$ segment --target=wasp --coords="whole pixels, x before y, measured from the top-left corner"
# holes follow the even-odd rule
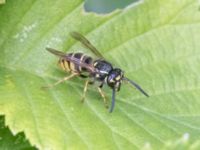
[[[47,87],[47,88],[52,87],[63,82],[68,80],[76,76],[77,76],[88,79],[85,81],[84,92],[83,90],[82,102],[84,101],[86,94],[88,86],[88,84],[94,84],[92,83],[97,82],[99,83],[98,90],[104,101],[105,106],[108,108],[107,100],[104,93],[103,94],[102,88],[104,85],[108,85],[112,90],[112,100],[111,105],[109,110],[110,114],[113,110],[115,105],[115,98],[116,92],[120,91],[120,88],[123,81],[125,81],[129,83],[137,89],[143,94],[148,97],[150,96],[137,84],[133,81],[124,76],[124,71],[123,71],[119,68],[115,68],[111,63],[107,61],[99,51],[90,43],[88,39],[79,33],[77,32],[71,32],[71,37],[80,42],[94,54],[98,57],[97,59],[93,59],[93,58],[83,53],[78,52],[76,53],[66,53],[56,50],[52,48],[46,48],[46,50],[50,52],[59,57],[58,65],[65,71],[70,73],[72,74],[68,76]]]

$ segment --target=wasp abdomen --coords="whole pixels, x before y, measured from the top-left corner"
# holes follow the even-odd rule
[[[75,62],[70,61],[63,57],[61,58],[60,58],[59,62],[58,62],[62,69],[68,72],[74,72],[78,73],[87,72],[87,69],[78,64],[73,63]],[[82,63],[88,64],[88,65],[92,64],[93,60],[91,57],[86,55],[82,53],[71,53],[67,54],[67,56],[73,58],[71,59],[76,58],[78,60],[79,60],[80,65]]]

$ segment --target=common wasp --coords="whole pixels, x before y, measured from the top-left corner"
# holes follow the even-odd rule
[[[107,107],[108,107],[107,102],[105,95],[102,90],[102,87],[107,84],[112,90],[112,100],[111,105],[109,110],[110,114],[113,111],[115,103],[115,98],[116,92],[120,91],[120,88],[123,81],[125,81],[129,83],[137,89],[146,96],[149,97],[149,96],[138,84],[124,76],[124,72],[120,68],[116,68],[104,58],[102,54],[90,43],[88,39],[79,33],[77,32],[71,32],[71,37],[80,42],[94,54],[98,57],[98,59],[94,59],[86,54],[77,52],[78,53],[63,53],[65,52],[58,51],[52,48],[46,48],[46,50],[50,52],[59,57],[58,65],[65,71],[70,73],[72,74],[68,76],[47,87],[47,88],[52,87],[58,84],[77,76],[88,79],[85,82],[84,90],[83,92],[82,101],[84,101],[86,94],[88,86],[88,84],[94,84],[92,83],[97,82],[99,83],[98,90],[103,99],[106,106]]]

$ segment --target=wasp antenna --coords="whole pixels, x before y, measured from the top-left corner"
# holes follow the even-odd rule
[[[136,88],[142,93],[146,96],[149,97],[149,95],[137,84],[133,81],[129,79],[124,77],[123,80],[127,81]]]
[[[113,110],[115,105],[115,88],[113,88],[112,95],[112,101],[111,106],[109,111],[111,114]]]

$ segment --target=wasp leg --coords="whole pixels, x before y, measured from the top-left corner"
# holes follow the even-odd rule
[[[86,95],[88,84],[93,84],[94,82],[95,81],[91,81],[87,80],[85,83],[83,94],[82,99],[81,97],[81,102],[84,102]]]
[[[64,78],[60,80],[59,80],[53,84],[52,85],[44,86],[43,85],[42,89],[47,89],[52,88],[57,85],[72,78],[78,75],[77,73],[73,73],[75,74],[71,74],[71,75]]]
[[[88,85],[90,82],[88,79],[85,83],[83,94],[81,100],[82,104],[84,102],[87,90]]]
[[[108,102],[105,95],[102,90],[101,87],[98,87],[98,90],[102,98],[103,98],[105,107],[108,108]]]

